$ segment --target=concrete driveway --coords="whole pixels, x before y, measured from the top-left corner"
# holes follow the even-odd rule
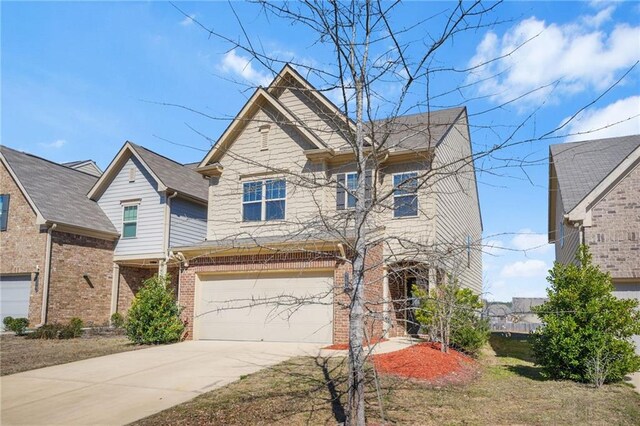
[[[19,424],[66,424],[101,424],[108,425],[125,424],[160,411],[237,380],[240,376],[252,373],[295,356],[316,356],[322,345],[309,344],[251,342],[196,341],[127,352],[14,374],[0,378],[1,402],[1,420],[2,425]]]

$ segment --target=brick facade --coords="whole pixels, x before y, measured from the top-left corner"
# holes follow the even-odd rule
[[[51,269],[51,277],[49,287],[49,300],[47,316],[47,322],[65,322],[74,317],[79,317],[88,325],[104,325],[108,323],[110,314],[113,265],[113,251],[115,242],[63,232],[53,231],[52,236]]]
[[[121,313],[122,315],[126,316],[127,312],[131,306],[133,299],[146,280],[158,273],[158,267],[146,268],[131,266],[120,266],[119,271],[119,279],[117,312]],[[178,284],[179,272],[178,268],[170,268],[166,271],[171,278],[171,286],[174,290],[175,297],[178,297]]]
[[[348,297],[344,292],[344,272],[351,273],[350,266],[337,258],[336,253],[328,253],[324,254],[300,252],[281,252],[267,255],[246,255],[215,257],[204,257],[191,260],[188,267],[183,269],[180,273],[179,282],[179,303],[184,309],[182,315],[187,325],[186,338],[191,339],[193,335],[193,325],[195,298],[195,290],[196,274],[201,273],[230,272],[234,271],[243,272],[251,272],[292,270],[332,269],[334,273],[334,322],[333,339],[334,343],[342,343],[348,340]],[[365,264],[367,268],[365,275],[365,291],[367,314],[367,335],[372,337],[380,337],[382,333],[382,281],[383,277],[382,256],[382,246],[377,246],[369,251]]]
[[[28,317],[31,326],[40,323],[42,298],[42,284],[45,276],[44,272],[47,232],[41,232],[39,227],[36,223],[36,214],[4,165],[0,165],[0,193],[10,195],[7,230],[0,232],[0,245],[2,252],[0,259],[0,274],[30,275],[32,279]],[[39,274],[34,273],[39,269]]]
[[[640,278],[640,166],[637,166],[629,173],[608,193],[592,208],[592,227],[585,227],[585,241],[589,246],[595,263],[611,274],[612,278]]]

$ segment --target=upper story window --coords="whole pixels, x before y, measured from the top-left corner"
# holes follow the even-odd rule
[[[282,220],[285,218],[286,200],[286,181],[283,179],[270,179],[267,180],[248,182],[243,183],[243,207],[242,218],[244,222],[255,221],[261,221]]]
[[[394,217],[413,217],[418,215],[418,204],[417,191],[418,187],[417,172],[406,172],[406,173],[393,174],[394,200]]]
[[[124,205],[123,210],[123,217],[122,238],[135,238],[137,235],[138,208],[138,205]]]
[[[336,175],[337,181],[336,206],[338,210],[350,209],[355,208],[357,199],[355,195],[358,184],[358,172],[350,172],[348,173],[341,173]],[[365,197],[367,202],[371,201],[372,177],[372,171],[368,169],[365,173]]]
[[[9,208],[9,204],[10,194],[0,194],[0,231],[6,231],[7,229],[8,214]]]

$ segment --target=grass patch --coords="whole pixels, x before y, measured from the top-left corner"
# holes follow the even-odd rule
[[[582,384],[563,381],[545,381],[540,378],[537,367],[532,363],[526,336],[510,336],[492,335],[490,343],[481,354],[482,373],[478,379],[465,385],[436,386],[413,380],[385,377],[381,379],[384,416],[383,420],[374,385],[367,388],[367,408],[368,422],[372,424],[390,423],[403,424],[549,424],[580,425],[597,424],[636,425],[640,416],[640,396],[626,385],[609,385],[599,390]],[[270,424],[333,424],[344,420],[346,366],[343,359],[297,358],[251,375],[225,387],[205,394],[193,400],[137,422],[138,425]]]
[[[84,337],[66,340],[55,340],[27,339],[22,336],[0,335],[0,375],[7,375],[39,368],[55,365],[111,354],[138,349],[146,347],[131,344],[127,338],[122,336],[96,336]]]

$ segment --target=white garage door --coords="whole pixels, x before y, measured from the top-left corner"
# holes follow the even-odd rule
[[[614,283],[614,292],[613,294],[617,297],[626,299],[630,298],[634,298],[640,301],[640,283]],[[634,336],[633,339],[636,345],[636,353],[640,356],[640,336]]]
[[[30,275],[21,275],[19,276],[0,276],[0,328],[3,328],[2,320],[8,316],[16,318],[24,318],[28,317],[29,300],[30,292],[31,279]]]
[[[261,341],[302,342],[332,343],[333,306],[332,301],[333,273],[315,273],[232,275],[199,277],[194,329],[194,338],[200,339]]]

